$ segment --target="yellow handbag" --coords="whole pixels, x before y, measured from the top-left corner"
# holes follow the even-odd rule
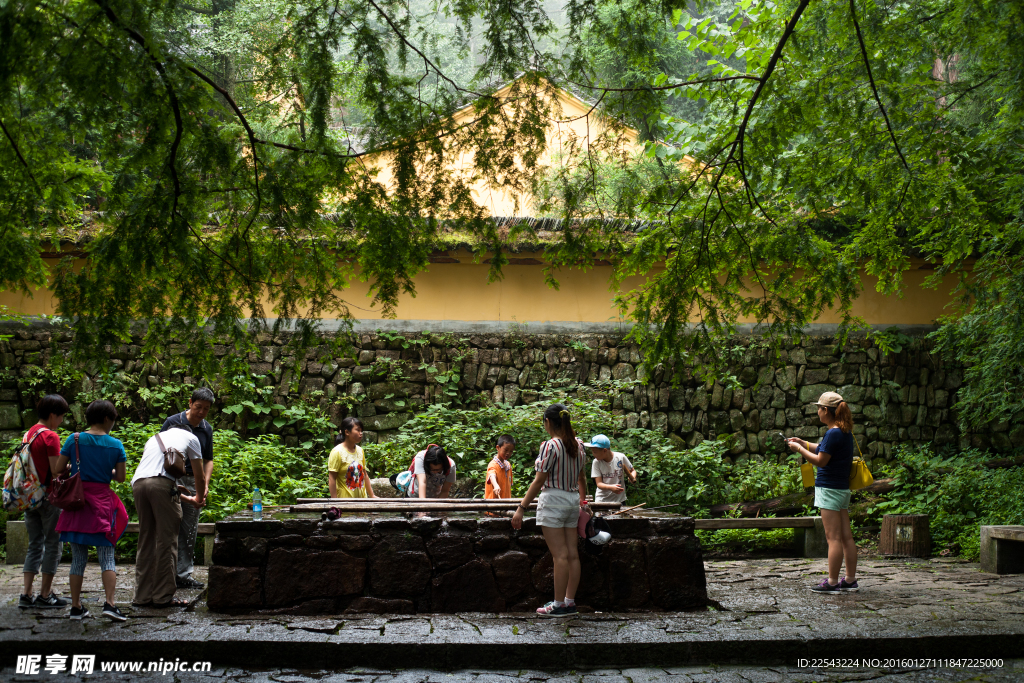
[[[805,460],[800,467],[801,471],[802,483],[804,488],[813,487],[815,484],[815,473],[813,465]]]
[[[858,451],[859,456],[853,458],[850,474],[849,483],[850,491],[862,489],[874,483],[873,477],[867,465],[863,459],[862,453],[855,437],[853,438]]]

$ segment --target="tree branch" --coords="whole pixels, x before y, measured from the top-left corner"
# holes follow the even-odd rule
[[[20,151],[14,139],[0,118],[0,126],[15,152],[16,155],[21,163],[25,168],[29,176],[39,193],[41,194],[41,189],[37,181],[34,176],[30,167]]]
[[[254,180],[256,199],[252,216],[242,236],[243,241],[259,213],[261,206],[261,195],[260,191],[257,146],[257,140],[249,123],[227,90],[223,88],[204,74],[192,66],[185,67],[217,91],[227,101],[246,130],[253,156]]]
[[[104,0],[94,0],[112,23],[126,33],[130,38],[144,49],[161,78],[169,97],[175,118],[176,132],[171,147],[169,163],[174,189],[174,197],[172,211],[172,215],[177,212],[177,203],[181,193],[181,188],[176,166],[177,151],[183,135],[183,126],[179,103],[175,92],[167,76],[164,65],[150,49],[144,37],[136,31],[124,24]]]
[[[877,104],[882,114],[889,132],[891,139],[896,151],[908,173],[912,172],[901,150],[897,141],[890,121],[886,111],[880,99],[878,91],[873,77],[866,47],[859,24],[857,20],[855,8],[855,0],[850,0],[850,8],[851,16],[856,32],[866,69],[869,82]]]
[[[207,9],[196,7],[188,4],[180,3],[177,6],[184,9],[197,13],[213,16],[216,13],[211,9]]]

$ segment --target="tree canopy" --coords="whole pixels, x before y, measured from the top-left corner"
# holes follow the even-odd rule
[[[217,0],[197,6],[164,0],[7,0],[0,16],[0,287],[28,289],[49,277],[39,246],[89,230],[84,268],[67,256],[54,275],[61,314],[73,320],[78,347],[92,349],[124,337],[132,320],[149,319],[152,339],[228,333],[242,341],[266,317],[295,320],[307,331],[322,317],[351,315],[343,291],[355,276],[370,280],[376,303],[391,312],[444,231],[454,224],[491,258],[492,277],[500,277],[508,240],[530,232],[528,225],[502,235],[469,193],[473,174],[496,187],[537,194],[541,211],[565,219],[548,252],[553,282],[559,268],[612,259],[618,282],[632,274],[648,274],[645,284],[619,298],[651,363],[703,357],[715,368],[716,350],[741,316],[758,320],[770,338],[798,331],[826,307],[839,309],[846,330],[859,324],[849,313],[864,269],[884,292],[899,292],[912,254],[935,263],[934,278],[957,277],[964,303],[942,326],[938,341],[971,365],[961,413],[976,424],[1022,409],[1021,236],[1022,214],[1024,3],[968,0],[877,3],[873,0],[744,0],[724,3],[615,0],[337,0],[299,4],[273,0]],[[594,144],[543,173],[537,166],[553,104],[535,93],[556,86],[574,91],[608,118],[639,127],[647,149],[631,157]],[[390,164],[396,187],[386,189],[373,174],[373,162]],[[472,174],[452,173],[446,160],[471,152]],[[624,232],[607,218],[644,218],[642,232]],[[456,126],[451,113],[471,104],[473,118]],[[511,81],[512,108],[492,96]]]

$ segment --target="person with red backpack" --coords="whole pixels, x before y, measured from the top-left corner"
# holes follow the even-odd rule
[[[25,525],[29,539],[23,570],[24,587],[19,599],[19,608],[65,608],[69,603],[52,591],[52,582],[61,556],[62,546],[56,527],[61,511],[44,498],[39,506],[25,511]],[[61,447],[61,442],[56,430],[62,423],[69,409],[67,402],[61,395],[46,395],[36,406],[38,422],[30,428],[24,438],[24,442],[30,443],[30,453],[41,485],[45,490],[51,484]],[[33,598],[33,581],[41,569],[40,593]]]

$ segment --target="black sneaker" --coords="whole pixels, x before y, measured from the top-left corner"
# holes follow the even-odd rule
[[[19,608],[24,609],[31,608],[35,606],[34,601],[32,595],[20,595],[18,605]]]
[[[838,583],[834,585],[829,584],[828,578],[824,578],[820,583],[810,588],[810,590],[820,593],[836,593],[840,592],[840,587]]]
[[[127,617],[115,606],[105,602],[103,608],[102,615],[116,621],[126,621]]]
[[[566,604],[564,608],[566,615],[574,615],[579,614],[575,603],[571,605]]]
[[[855,579],[853,582],[848,582],[845,576],[840,579],[839,585],[839,590],[845,592],[856,592],[860,589],[858,583]]]
[[[73,606],[72,607],[69,615],[69,619],[76,620],[81,620],[90,617],[88,610],[83,606],[77,608]]]
[[[40,595],[36,597],[33,603],[33,606],[41,608],[63,608],[68,605],[68,601],[58,596],[52,591],[49,596],[45,598]]]
[[[184,579],[176,579],[176,587],[183,589],[201,589],[206,585],[190,577],[188,577]]]

